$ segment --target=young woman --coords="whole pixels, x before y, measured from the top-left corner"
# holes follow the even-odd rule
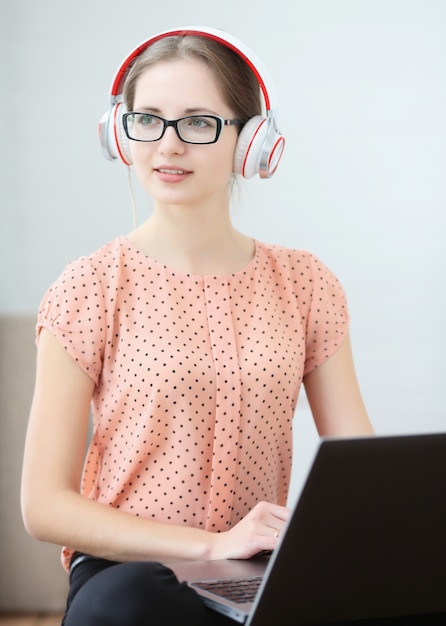
[[[257,242],[233,228],[230,217],[230,193],[235,173],[270,175],[277,164],[283,140],[275,127],[261,138],[260,157],[249,152],[264,124],[261,96],[269,98],[256,67],[230,42],[204,31],[173,33],[154,38],[125,65],[124,105],[114,108],[118,136],[122,119],[125,137],[118,137],[117,150],[133,166],[142,188],[155,200],[149,219],[127,236],[118,237],[94,253],[69,265],[45,295],[37,318],[38,354],[35,390],[29,422],[23,472],[22,501],[26,528],[36,538],[65,546],[61,555],[71,583],[64,625],[223,624],[229,620],[206,609],[193,591],[179,583],[163,563],[175,559],[246,559],[263,550],[273,550],[289,515],[286,505],[290,476],[292,439],[291,424],[300,388],[303,381],[319,434],[327,436],[355,436],[373,433],[358,387],[351,354],[345,294],[336,278],[313,254]],[[93,415],[93,435],[84,461],[90,409]]]

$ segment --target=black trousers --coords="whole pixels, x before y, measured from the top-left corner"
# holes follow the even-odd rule
[[[195,592],[184,583],[179,583],[176,577],[170,569],[156,562],[136,562],[122,563],[96,558],[89,558],[76,566],[70,573],[70,587],[67,603],[67,608],[62,622],[62,626],[170,626],[190,624],[196,626],[234,626],[234,622],[206,608]]]
[[[67,609],[62,622],[62,626],[183,626],[236,626],[236,622],[205,607],[197,594],[184,583],[180,583],[170,569],[156,562],[136,562],[122,563],[96,558],[89,558],[77,565],[70,574],[70,587],[67,603]],[[446,626],[446,614],[438,615],[353,622],[344,626],[413,626]]]

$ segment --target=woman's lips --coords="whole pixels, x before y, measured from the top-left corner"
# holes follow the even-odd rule
[[[186,178],[191,172],[182,168],[171,166],[163,166],[154,169],[159,179],[165,182],[171,183],[180,182]]]

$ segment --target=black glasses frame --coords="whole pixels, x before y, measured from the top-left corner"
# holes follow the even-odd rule
[[[130,111],[131,112],[124,113],[122,117],[123,125],[126,135],[131,141],[148,142],[152,142],[159,141],[164,135],[167,128],[172,126],[175,130],[177,135],[182,142],[197,145],[209,145],[217,142],[221,134],[223,126],[240,125],[242,122],[236,119],[225,119],[219,116],[205,114],[201,115],[194,115],[186,116],[173,120],[168,120],[160,116],[146,112]],[[216,136],[214,140],[205,142],[196,142],[187,140],[182,137],[179,130],[178,125],[184,119],[202,118],[215,120],[217,125],[216,130]],[[163,123],[163,128],[160,136],[156,139],[138,139],[131,136],[128,127],[128,118],[134,115],[149,115]]]

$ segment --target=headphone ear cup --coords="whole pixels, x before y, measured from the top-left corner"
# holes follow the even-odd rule
[[[234,172],[241,175],[246,178],[250,178],[259,172],[262,153],[266,138],[268,129],[268,124],[266,118],[259,115],[248,120],[242,129],[239,136],[234,156]]]
[[[114,119],[114,124],[115,130],[114,132],[118,148],[119,156],[125,165],[132,165],[132,160],[130,150],[130,141],[125,132],[123,124],[123,115],[128,111],[124,103],[118,103],[116,106],[116,113]]]
[[[111,109],[104,114],[99,124],[99,133],[101,145],[105,156],[110,160],[114,160],[118,158],[126,165],[131,165],[132,161],[130,151],[129,140],[125,132],[123,125],[122,117],[126,110],[124,103],[119,103],[114,105]]]

